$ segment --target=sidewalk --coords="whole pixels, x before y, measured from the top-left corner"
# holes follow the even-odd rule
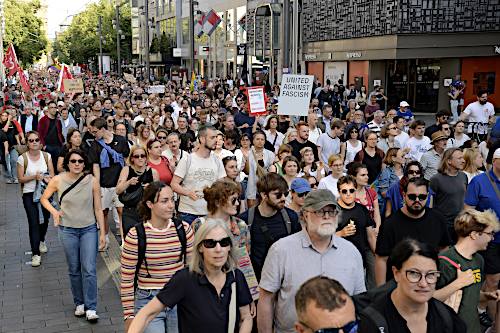
[[[28,229],[25,212],[22,204],[19,185],[6,185],[0,176],[0,333],[29,332],[43,333],[68,332],[123,332],[123,321],[122,310],[117,287],[100,253],[98,257],[97,270],[99,291],[98,296],[98,313],[100,318],[97,324],[90,324],[83,318],[73,317],[74,306],[71,294],[66,262],[62,247],[59,242],[55,228],[51,224],[48,229],[47,238],[48,253],[42,256],[42,266],[33,269],[30,264],[31,255],[25,252],[30,251]],[[111,254],[105,254],[106,261],[114,263],[115,269],[118,258],[115,251]]]

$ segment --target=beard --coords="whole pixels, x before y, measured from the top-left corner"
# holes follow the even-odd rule
[[[481,105],[485,105],[487,102],[487,100],[483,101],[484,100],[480,100],[479,102]]]
[[[418,208],[414,208],[413,206],[407,206],[407,209],[410,214],[415,215],[419,215],[424,209],[425,211],[425,206],[422,206]]]
[[[267,200],[267,204],[274,209],[279,210],[283,209],[285,205],[285,200],[277,202],[277,203],[270,200]]]
[[[326,225],[319,225],[316,231],[317,234],[322,237],[329,237],[336,233],[337,227],[337,223],[332,223],[334,224]]]

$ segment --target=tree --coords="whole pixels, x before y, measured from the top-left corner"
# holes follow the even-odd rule
[[[165,55],[170,55],[171,53],[171,44],[170,37],[164,32],[163,32],[160,38],[160,52]]]
[[[109,1],[101,0],[99,2],[88,5],[84,11],[73,17],[71,24],[65,31],[61,33],[53,44],[53,57],[59,57],[60,62],[73,63],[86,63],[92,59],[97,64],[97,57],[99,53],[99,33],[97,29],[99,16],[102,16],[102,29],[103,53],[109,54],[112,58],[117,59],[116,42],[116,29],[113,28],[112,21],[115,17],[115,8]],[[120,47],[122,59],[130,61],[132,57],[131,50],[131,10],[129,4],[120,7],[120,29],[125,38],[120,41],[121,47]]]
[[[150,47],[150,53],[156,53],[160,52],[160,43],[156,34],[157,33],[155,33],[152,39]]]
[[[48,40],[42,27],[42,20],[36,15],[41,6],[39,0],[26,1],[10,0],[6,0],[4,3],[5,27],[4,44],[4,50],[11,42],[14,46],[17,57],[21,64],[25,66],[30,65],[39,60],[48,47]]]

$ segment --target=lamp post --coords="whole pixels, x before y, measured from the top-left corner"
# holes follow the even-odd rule
[[[195,48],[194,35],[194,0],[189,0],[189,30],[190,42],[189,47],[190,53],[190,57],[191,73],[195,72],[194,71]]]
[[[150,52],[149,25],[150,24],[149,19],[149,8],[148,4],[149,0],[145,0],[145,6],[146,26],[146,72],[147,82],[149,82],[150,78]]]
[[[98,23],[99,41],[99,56],[100,60],[99,67],[99,74],[103,75],[103,62],[102,43],[102,16],[99,16],[98,19]]]

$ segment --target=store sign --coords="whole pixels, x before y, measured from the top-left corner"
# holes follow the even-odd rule
[[[302,75],[284,74],[282,77],[282,81],[280,89],[280,93],[278,111],[278,115],[286,115],[307,116],[308,112],[314,78],[314,75]]]
[[[362,57],[362,52],[358,51],[354,52],[348,52],[346,53],[346,57],[347,59],[360,58]]]
[[[173,57],[183,57],[188,56],[188,54],[187,49],[181,48],[173,48]]]
[[[306,54],[305,53],[304,58],[305,61],[316,60],[317,58],[316,54]]]
[[[494,46],[494,49],[496,54],[500,54],[500,46]]]

